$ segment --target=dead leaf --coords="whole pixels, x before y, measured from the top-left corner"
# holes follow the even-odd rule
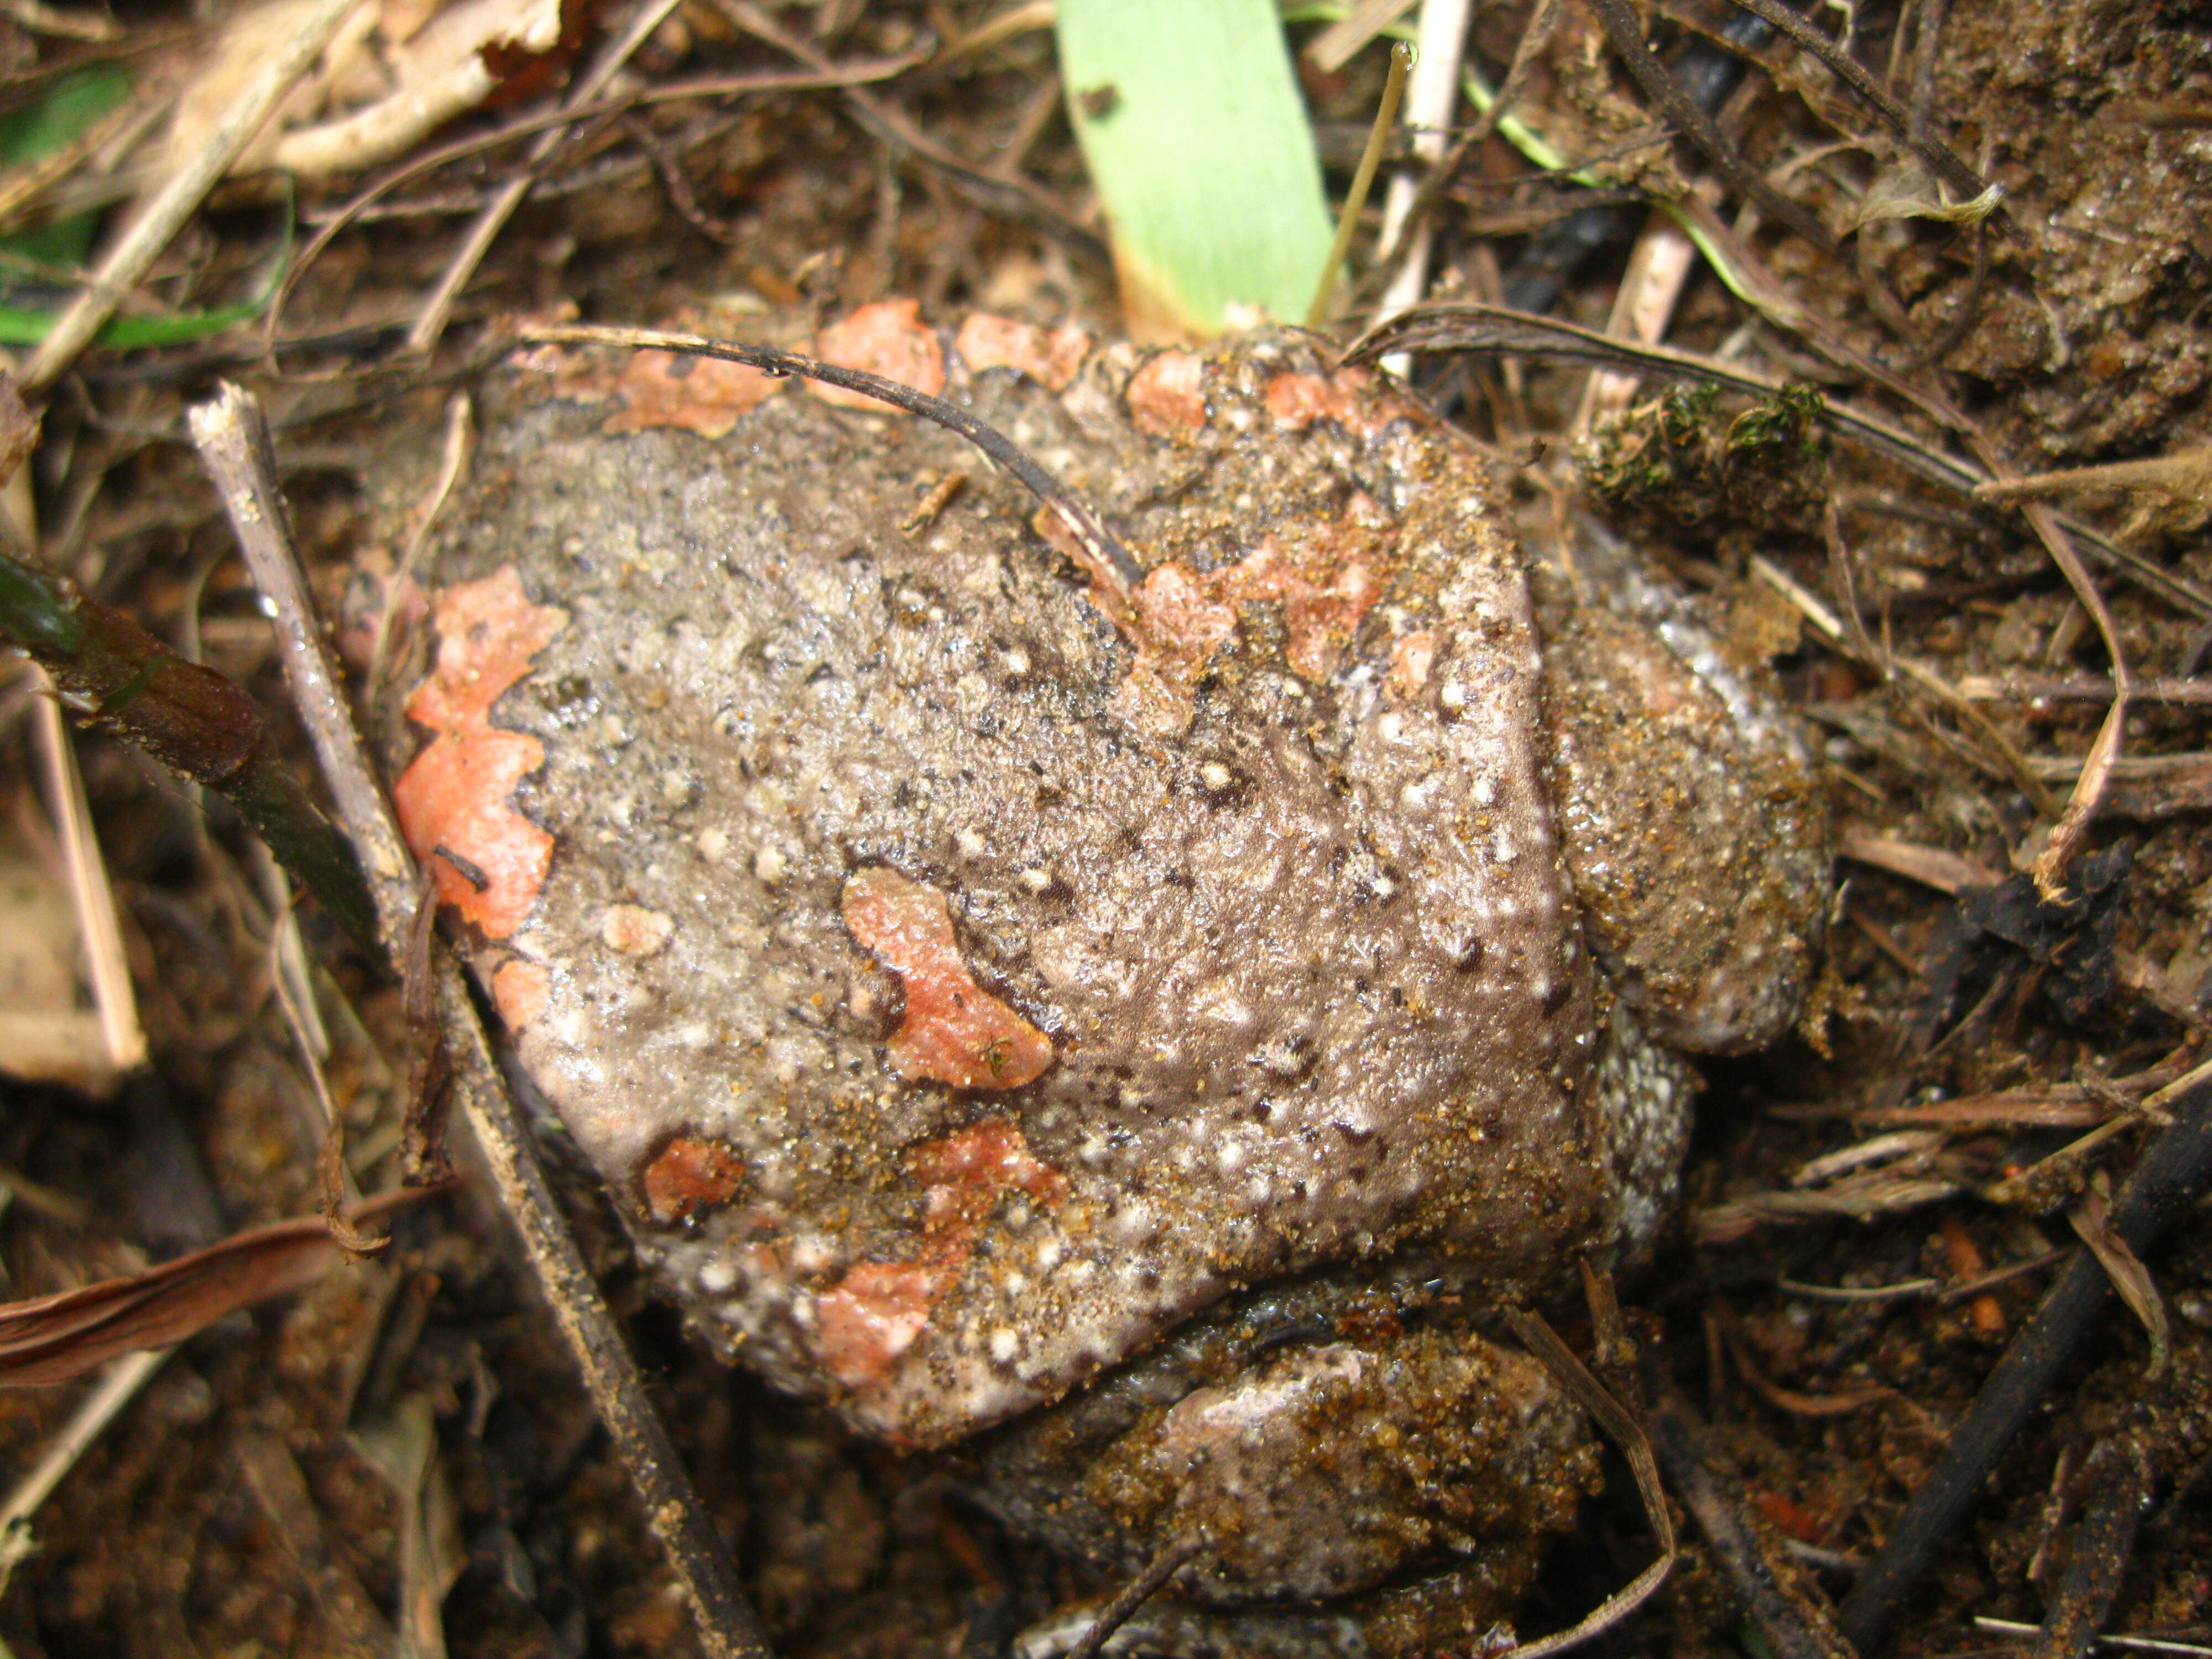
[[[236,175],[274,168],[306,179],[356,171],[400,155],[453,118],[534,83],[572,56],[581,40],[580,18],[566,17],[560,0],[456,0],[431,9],[404,3],[362,8],[231,167]],[[296,27],[302,0],[276,0],[238,14],[198,58],[196,79],[178,100],[165,153],[189,153],[227,113],[240,86],[278,41]]]
[[[2068,1217],[2073,1227],[2105,1269],[2117,1291],[2144,1326],[2150,1340],[2151,1355],[2145,1377],[2155,1377],[2164,1370],[2170,1348],[2170,1331],[2166,1310],[2150,1272],[2128,1243],[2111,1228],[2108,1202],[2104,1194],[2092,1188]]]
[[[242,1232],[214,1245],[131,1275],[41,1298],[0,1304],[0,1386],[24,1387],[63,1382],[129,1352],[173,1345],[248,1304],[304,1286],[349,1258],[320,1216],[297,1218]],[[403,1188],[352,1207],[346,1218],[356,1226],[383,1218],[440,1188]]]

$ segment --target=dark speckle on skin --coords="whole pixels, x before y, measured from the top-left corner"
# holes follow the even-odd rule
[[[1480,1334],[1483,1310],[1556,1293],[1581,1250],[1618,1260],[1645,1249],[1672,1207],[1691,1082],[1666,1045],[1748,1048],[1784,1030],[1810,978],[1827,882],[1825,827],[1796,734],[1706,641],[1685,603],[1632,577],[1532,580],[1472,458],[1413,406],[1285,336],[1206,354],[1202,430],[1145,436],[1124,400],[1144,354],[1106,346],[1056,398],[1016,374],[953,374],[956,395],[1084,489],[1150,574],[1133,595],[1088,589],[1011,483],[982,476],[921,533],[900,529],[919,477],[975,467],[954,439],[911,421],[834,410],[788,386],[719,446],[677,431],[601,436],[605,410],[552,401],[541,378],[509,380],[477,465],[512,481],[445,522],[434,586],[518,567],[526,592],[572,618],[492,717],[544,745],[514,805],[556,839],[550,878],[526,924],[478,962],[542,966],[548,990],[515,1038],[521,1060],[617,1196],[673,1144],[715,1176],[656,1212],[625,1197],[641,1259],[717,1350],[902,1448],[973,1445],[1006,1512],[1116,1569],[1194,1526],[1222,1542],[1188,1575],[1193,1595],[1229,1606],[1339,1595],[1458,1565],[1505,1612],[1591,1468],[1585,1428],[1538,1365]],[[1033,1082],[994,1089],[988,1051],[963,1055],[896,1023],[918,1000],[842,920],[847,884],[877,866],[944,896],[970,982],[1053,1044]],[[673,919],[665,947],[644,957],[607,949],[601,918],[619,902]],[[1255,1345],[1258,1328],[1319,1334]]]

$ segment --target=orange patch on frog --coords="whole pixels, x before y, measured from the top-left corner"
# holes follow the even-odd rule
[[[1208,417],[1203,388],[1203,360],[1194,353],[1170,349],[1153,356],[1133,375],[1125,394],[1132,421],[1139,430],[1155,436],[1183,437],[1193,435],[1205,428]]]
[[[512,957],[501,963],[491,975],[490,988],[494,1003],[508,1031],[519,1033],[541,1016],[550,997],[550,970],[543,963],[521,957]]]
[[[1394,696],[1404,701],[1416,695],[1427,684],[1437,653],[1436,636],[1431,629],[1415,629],[1396,638],[1393,643],[1385,686]]]
[[[508,800],[521,779],[543,763],[544,748],[535,737],[492,726],[489,714],[500,696],[528,673],[532,659],[568,623],[568,611],[531,604],[512,565],[481,580],[444,589],[436,596],[434,613],[440,640],[435,667],[409,699],[406,714],[434,735],[392,787],[402,831],[416,859],[435,871],[441,899],[492,939],[512,935],[534,904],[550,866],[553,837],[514,811]],[[466,862],[471,872],[435,854],[441,847]]]
[[[1058,392],[1072,382],[1089,349],[1089,338],[1082,330],[1070,325],[1052,329],[983,313],[973,313],[964,319],[954,341],[954,351],[973,370],[1008,367],[1027,374],[1050,392]]]
[[[1044,1071],[1054,1057],[1049,1039],[1008,1006],[978,986],[961,958],[945,894],[882,866],[856,872],[845,884],[841,902],[844,921],[855,939],[902,979],[906,1004],[903,1022],[887,1044],[888,1058],[901,1076],[909,1079],[932,1079],[964,1089],[1011,1089],[1030,1082]]]
[[[740,417],[780,391],[781,381],[746,365],[716,358],[682,356],[658,350],[641,350],[632,354],[611,389],[624,397],[627,407],[610,416],[600,428],[606,434],[622,434],[656,428],[683,428],[712,440],[727,436]]]
[[[945,385],[944,356],[934,331],[921,322],[918,300],[882,301],[859,307],[847,318],[822,330],[817,336],[814,356],[830,364],[872,373],[935,397]],[[878,414],[903,412],[866,394],[810,380],[809,392],[836,406],[866,410]]]
[[[701,1212],[726,1203],[738,1189],[745,1179],[743,1160],[733,1150],[720,1143],[693,1137],[679,1137],[671,1141],[644,1170],[641,1183],[647,1208],[653,1218],[665,1224],[687,1220]]]
[[[906,1158],[910,1173],[925,1184],[921,1240],[916,1260],[858,1264],[816,1302],[815,1352],[826,1370],[846,1386],[857,1389],[884,1379],[928,1326],[937,1301],[958,1281],[986,1225],[1007,1194],[1019,1191],[1047,1211],[1058,1210],[1070,1192],[1066,1177],[1034,1158],[1018,1124],[1000,1117],[914,1147]]]
[[[850,1389],[883,1379],[927,1327],[935,1302],[945,1284],[936,1271],[912,1263],[864,1263],[852,1269],[837,1285],[817,1299],[813,1346],[824,1370]]]
[[[1201,574],[1176,560],[1152,569],[1133,597],[1137,615],[1168,678],[1192,680],[1234,629],[1238,605],[1272,602],[1281,606],[1288,641],[1285,656],[1291,666],[1310,680],[1333,674],[1345,646],[1381,593],[1391,548],[1374,521],[1381,514],[1356,500],[1339,515],[1289,547],[1272,532],[1237,563]]]
[[[1419,414],[1415,406],[1395,396],[1375,396],[1367,392],[1374,377],[1364,369],[1351,367],[1326,376],[1285,371],[1269,381],[1265,390],[1266,406],[1279,427],[1302,431],[1319,419],[1332,420],[1359,437],[1370,437],[1394,419]]]

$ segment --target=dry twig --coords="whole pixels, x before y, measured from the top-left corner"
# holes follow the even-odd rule
[[[437,1001],[459,1102],[490,1174],[499,1205],[515,1226],[559,1328],[642,1504],[649,1525],[667,1551],[688,1595],[702,1646],[716,1659],[765,1659],[767,1649],[722,1540],[696,1495],[645,1388],[644,1380],[549,1189],[527,1126],[512,1099],[457,963],[441,952],[435,968]],[[223,491],[257,582],[276,607],[284,659],[300,709],[370,880],[384,948],[391,961],[405,961],[418,916],[417,876],[384,794],[377,786],[307,599],[306,584],[285,526],[260,410],[244,391],[225,386],[213,401],[193,410],[194,434],[211,464],[231,479]]]
[[[1900,1606],[1968,1510],[1987,1474],[2047,1392],[2059,1370],[2106,1304],[2112,1290],[2104,1269],[2086,1249],[2069,1264],[1984,1382],[1941,1459],[1862,1575],[1840,1613],[1841,1626],[1861,1654],[1871,1656],[1881,1646]],[[2140,1253],[2188,1209],[2212,1175],[2212,1064],[2203,1065],[2151,1099],[2153,1104],[2171,1108],[2173,1121],[2155,1139],[2122,1188],[2111,1216],[2114,1232]]]
[[[311,14],[299,20],[297,31],[276,44],[263,68],[244,86],[221,122],[211,131],[198,151],[185,159],[141,205],[136,217],[98,266],[85,289],[62,314],[25,367],[21,381],[27,393],[39,394],[52,386],[113,313],[120,294],[132,288],[190,216],[299,76],[323,49],[358,0],[320,0]]]

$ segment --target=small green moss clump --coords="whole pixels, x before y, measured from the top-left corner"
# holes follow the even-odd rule
[[[1816,534],[1827,489],[1828,443],[1819,417],[1821,395],[1811,386],[1794,386],[1730,415],[1717,388],[1698,385],[1635,406],[1593,431],[1578,447],[1577,458],[1592,493],[1616,514],[1650,520],[1664,531],[1716,532],[1727,526]]]

